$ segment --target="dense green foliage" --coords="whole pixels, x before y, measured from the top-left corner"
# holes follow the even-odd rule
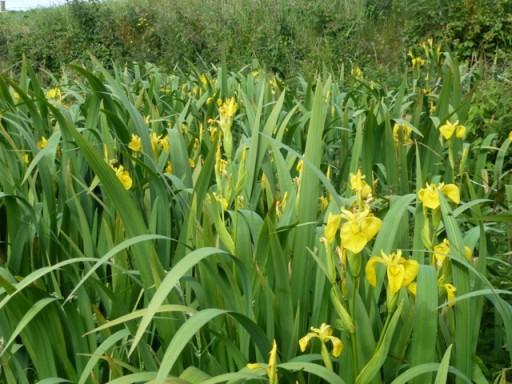
[[[39,68],[56,72],[65,64],[75,61],[88,61],[90,52],[108,67],[114,62],[148,61],[171,69],[177,64],[192,63],[220,63],[223,57],[230,68],[240,68],[256,60],[264,67],[288,76],[298,72],[312,74],[323,64],[335,70],[353,62],[372,71],[383,74],[388,82],[398,79],[392,73],[401,72],[400,66],[410,46],[429,37],[447,44],[464,58],[477,54],[491,60],[498,51],[501,61],[506,57],[512,46],[511,0],[423,0],[419,1],[345,0],[263,0],[259,1],[217,0],[113,0],[102,2],[95,0],[69,0],[68,6],[35,11],[0,15],[0,69],[20,64],[23,53]]]
[[[188,0],[69,0],[66,6],[43,10],[0,14],[0,272],[0,383],[219,383],[223,382],[316,383],[498,383],[511,382],[512,366],[512,133],[511,0],[366,0]]]
[[[0,166],[6,171],[0,179],[0,205],[3,221],[0,238],[0,380],[8,384],[45,382],[112,383],[201,383],[236,382],[305,383],[430,383],[505,382],[512,360],[511,254],[512,174],[507,167],[512,135],[491,133],[482,136],[470,119],[476,115],[473,94],[477,69],[462,65],[432,42],[413,48],[415,65],[403,73],[400,88],[384,88],[359,70],[309,81],[299,75],[286,83],[256,67],[232,73],[223,68],[166,73],[149,64],[108,71],[97,65],[90,71],[74,66],[46,90],[25,62],[18,76],[0,78]]]

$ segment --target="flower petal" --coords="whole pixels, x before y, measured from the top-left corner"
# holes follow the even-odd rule
[[[343,345],[342,341],[339,338],[332,336],[328,338],[331,341],[332,345],[332,355],[337,358],[338,357],[341,355],[343,349]]]
[[[447,284],[443,284],[443,288],[445,289],[447,294],[447,298],[449,306],[453,306],[455,304],[454,302],[455,298],[456,288],[455,286],[449,283],[445,283]]]
[[[469,262],[471,262],[473,259],[473,252],[471,248],[467,246],[464,246],[464,255]]]
[[[463,125],[457,125],[456,132],[456,137],[460,139],[463,139],[465,137],[466,131],[466,127]]]
[[[433,254],[435,262],[435,265],[439,268],[443,265],[444,261],[450,252],[450,245],[449,240],[445,238],[441,243],[433,247]]]
[[[362,232],[353,232],[351,229],[343,231],[346,225],[350,225],[350,223],[347,223],[342,226],[341,237],[341,245],[348,250],[356,254],[362,251],[367,243],[367,239],[366,235]]]
[[[374,287],[377,285],[376,266],[377,263],[382,263],[382,258],[378,256],[372,256],[368,261],[365,268],[365,274],[366,278],[370,285]]]
[[[387,270],[388,284],[389,294],[393,295],[398,292],[403,285],[405,274],[405,269],[403,265],[397,264],[389,264]]]
[[[324,235],[327,240],[327,244],[331,244],[334,240],[337,232],[341,222],[342,216],[341,214],[336,214],[328,213],[327,223],[324,229]]]
[[[310,332],[307,334],[299,340],[299,345],[301,352],[305,352],[312,338],[318,336],[314,333]]]
[[[409,260],[403,259],[404,273],[404,278],[402,284],[403,287],[407,287],[415,280],[417,275],[419,271],[419,263],[415,260]]]
[[[457,204],[461,203],[460,202],[460,191],[458,187],[454,184],[446,184],[441,187],[441,192],[445,195],[453,202]]]
[[[416,282],[412,282],[414,283],[409,284],[407,288],[409,292],[415,296],[416,296],[416,292],[417,286]]]
[[[362,229],[366,236],[368,242],[369,241],[377,234],[380,229],[382,225],[382,221],[378,218],[372,215],[364,219],[363,218]]]

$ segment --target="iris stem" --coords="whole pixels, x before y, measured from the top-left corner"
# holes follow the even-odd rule
[[[351,340],[353,360],[353,364],[354,376],[358,376],[357,375],[359,371],[357,347],[357,327],[356,325],[355,332],[350,334]],[[359,275],[353,277],[353,287],[351,305],[351,315],[353,319],[357,318],[356,308],[357,296],[357,292],[359,288],[359,280],[360,278]]]

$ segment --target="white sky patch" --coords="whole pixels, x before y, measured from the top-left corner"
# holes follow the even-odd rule
[[[61,5],[67,2],[64,0],[6,0],[6,10],[26,10],[41,7],[47,7]]]

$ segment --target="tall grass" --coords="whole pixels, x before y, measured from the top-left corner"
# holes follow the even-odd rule
[[[196,71],[165,73],[150,65],[107,71],[98,65],[90,71],[75,66],[48,91],[42,88],[27,62],[17,78],[0,78],[0,159],[3,169],[0,198],[2,217],[0,264],[0,376],[3,382],[154,383],[282,382],[379,383],[482,382],[504,379],[512,356],[512,310],[509,291],[492,287],[487,266],[496,259],[505,264],[510,239],[505,239],[503,222],[510,222],[510,201],[501,205],[495,197],[510,189],[510,171],[502,168],[512,138],[498,144],[494,136],[475,141],[470,126],[464,126],[471,101],[472,71],[427,43],[415,53],[426,62],[415,61],[397,90],[384,89],[355,68],[342,76],[324,76],[310,82],[299,76],[288,84],[262,71],[230,73],[222,66],[204,74]],[[494,314],[494,325],[484,341],[479,333],[484,315]],[[482,353],[483,342],[495,344],[498,364]],[[427,199],[422,191],[428,184],[440,185]],[[450,139],[440,138],[451,124],[457,127]],[[381,255],[399,254],[403,256],[390,261]],[[490,164],[486,156],[496,153],[496,163]]]

